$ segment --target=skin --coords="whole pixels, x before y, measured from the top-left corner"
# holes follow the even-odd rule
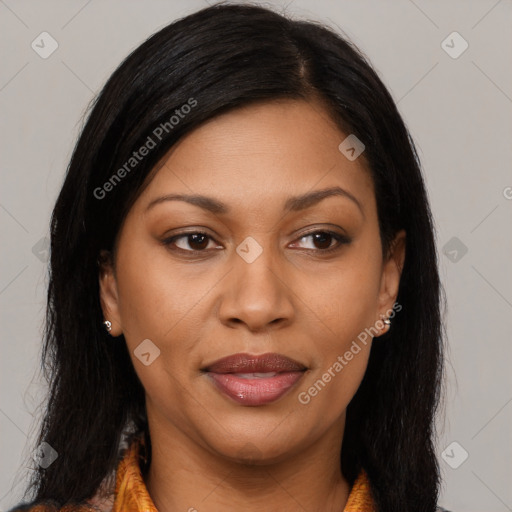
[[[119,232],[114,264],[106,263],[100,274],[101,302],[105,318],[112,322],[112,336],[123,333],[137,373],[145,389],[153,454],[145,485],[160,512],[180,511],[343,510],[350,492],[339,463],[346,407],[358,389],[366,369],[372,340],[306,405],[298,401],[298,394],[309,389],[366,328],[374,326],[395,304],[405,252],[405,232],[398,233],[389,256],[383,260],[374,189],[363,155],[351,162],[337,148],[345,137],[320,104],[298,100],[279,100],[240,108],[205,123],[174,146],[128,214]],[[240,352],[259,354],[277,352],[302,363],[309,369],[293,389],[274,403],[250,407],[237,403],[220,393],[200,369],[220,358]],[[151,201],[167,194],[201,194],[226,203],[229,213],[213,213],[183,201],[163,201],[146,210]],[[360,205],[343,195],[329,196],[301,211],[284,210],[288,198],[337,186],[354,196]],[[250,235],[264,250],[252,264],[241,258],[235,249]],[[133,353],[144,339],[151,339],[161,354],[147,367]],[[339,245],[334,237],[316,241],[310,233],[327,229],[350,238],[350,243]],[[211,238],[195,241],[186,236],[166,246],[161,241],[179,233],[205,231]],[[336,251],[326,254],[325,247],[338,247]]]

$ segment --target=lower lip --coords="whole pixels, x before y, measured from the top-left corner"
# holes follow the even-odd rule
[[[304,373],[303,371],[294,371],[292,372],[284,372],[268,378],[258,378],[250,379],[239,377],[235,374],[221,374],[210,372],[207,373],[220,391],[242,405],[253,406],[262,405],[273,402],[280,398],[300,380]]]

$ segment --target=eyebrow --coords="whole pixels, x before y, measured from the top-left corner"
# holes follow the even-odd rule
[[[300,211],[312,207],[328,197],[339,196],[347,198],[357,205],[364,217],[364,211],[360,202],[354,195],[339,186],[309,192],[298,196],[287,198],[283,209],[291,211]],[[169,194],[153,199],[146,208],[146,212],[158,204],[168,201],[183,201],[201,208],[216,214],[226,214],[230,212],[230,208],[224,203],[216,199],[202,195],[174,194]]]

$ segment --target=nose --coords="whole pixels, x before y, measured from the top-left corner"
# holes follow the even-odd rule
[[[222,322],[229,327],[235,327],[242,324],[249,330],[253,332],[266,331],[270,329],[281,328],[292,323],[294,315],[294,293],[290,287],[289,278],[284,272],[284,267],[271,254],[270,250],[264,249],[259,257],[250,263],[246,261],[237,254],[233,255],[233,269],[228,275],[223,288],[218,313]]]

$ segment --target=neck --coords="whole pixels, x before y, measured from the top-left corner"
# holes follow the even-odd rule
[[[272,462],[260,460],[252,463],[245,457],[243,462],[233,460],[207,449],[167,423],[165,429],[150,424],[152,450],[150,467],[146,479],[148,491],[157,509],[161,512],[183,511],[196,512],[262,511],[271,512],[315,510],[341,512],[347,501],[350,488],[340,470],[340,454],[344,423],[343,417],[341,428],[338,422],[316,442],[288,456],[283,456]],[[245,448],[246,454],[258,449],[248,443]]]

